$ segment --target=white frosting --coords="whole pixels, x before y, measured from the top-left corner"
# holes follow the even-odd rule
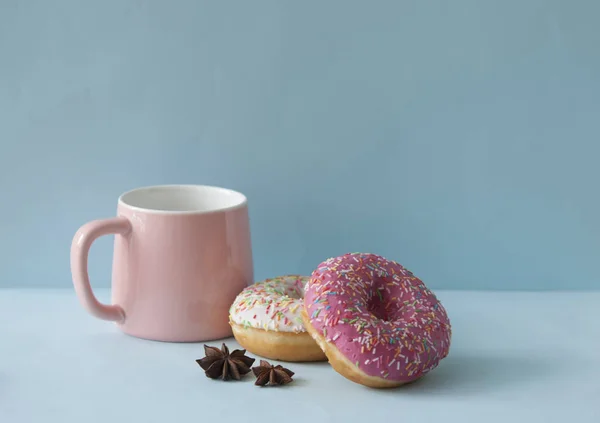
[[[230,321],[238,325],[271,331],[292,332],[299,333],[305,331],[301,316],[303,304],[304,289],[309,277],[297,275],[286,275],[258,282],[244,289],[236,298],[230,309]]]

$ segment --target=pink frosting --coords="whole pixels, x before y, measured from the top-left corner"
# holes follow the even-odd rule
[[[340,351],[348,359],[367,375],[405,382],[415,380],[436,367],[442,359],[448,355],[451,337],[451,326],[445,309],[432,292],[412,273],[399,264],[374,254],[353,253],[329,259],[319,265],[312,274],[305,291],[305,304],[312,326]]]

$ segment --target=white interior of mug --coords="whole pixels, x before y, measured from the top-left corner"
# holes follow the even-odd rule
[[[211,186],[197,185],[165,185],[139,188],[123,193],[119,199],[119,204],[132,208],[147,211],[169,213],[203,213],[226,210],[240,207],[246,204],[247,200],[243,194],[229,189]]]

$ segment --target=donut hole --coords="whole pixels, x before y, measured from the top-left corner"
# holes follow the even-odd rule
[[[304,295],[303,288],[297,284],[286,289],[285,295],[286,295],[291,298],[296,299],[304,299]]]
[[[365,306],[369,313],[375,318],[384,322],[394,322],[401,313],[400,307],[398,306],[398,302],[393,300],[385,289],[378,287],[374,287],[373,291],[370,292],[367,298],[365,298]]]
[[[375,318],[379,320],[389,322],[391,319],[389,312],[386,309],[383,304],[374,302],[372,301],[367,304],[367,309],[371,314]]]
[[[288,297],[294,299],[304,299],[304,292],[303,288],[301,284],[294,284],[287,286],[275,286],[277,287],[270,286],[267,288],[267,292],[273,295],[284,297]]]

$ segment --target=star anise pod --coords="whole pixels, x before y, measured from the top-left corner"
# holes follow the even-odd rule
[[[221,379],[225,381],[232,379],[240,380],[242,376],[250,372],[250,366],[254,363],[255,359],[245,355],[246,350],[235,350],[230,354],[227,346],[223,343],[220,350],[215,347],[204,345],[206,357],[195,361],[205,370],[206,376],[213,379]]]
[[[252,370],[257,379],[255,385],[259,386],[272,385],[283,385],[292,382],[294,373],[290,370],[279,365],[274,366],[264,360],[259,361],[261,366],[253,367]]]

